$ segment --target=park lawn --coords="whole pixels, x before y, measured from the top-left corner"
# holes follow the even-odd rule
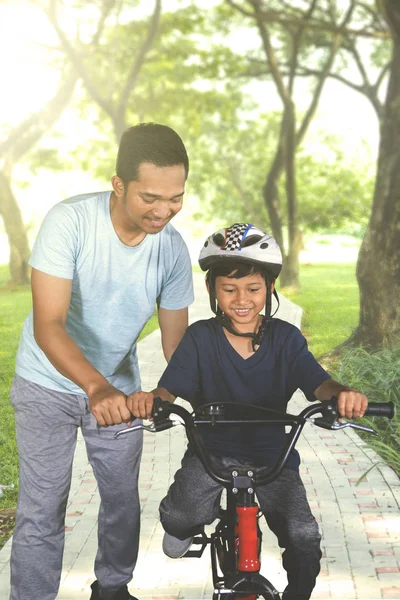
[[[297,304],[303,309],[302,324],[302,332],[306,337],[311,351],[317,359],[322,356],[347,339],[358,324],[359,314],[359,291],[355,273],[356,263],[343,263],[337,264],[328,263],[324,264],[305,264],[300,267],[300,289],[296,291],[288,288],[280,290],[285,297]]]

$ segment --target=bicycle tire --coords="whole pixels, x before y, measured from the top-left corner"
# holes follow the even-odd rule
[[[255,600],[261,599],[266,600],[281,600],[280,595],[273,594],[267,593],[260,593],[248,595],[245,596],[240,594],[228,594],[230,595],[225,594],[221,595],[213,593],[212,600],[250,600],[250,597]]]

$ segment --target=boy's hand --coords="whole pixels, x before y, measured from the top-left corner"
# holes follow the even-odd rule
[[[142,418],[147,419],[151,417],[153,406],[155,396],[154,396],[152,392],[147,392],[139,391],[141,392],[136,392],[128,396],[127,401],[127,407],[131,414],[138,418]]]
[[[349,419],[353,419],[363,417],[368,405],[368,401],[366,396],[361,393],[351,389],[343,390],[338,394],[338,410],[341,417],[345,417]]]

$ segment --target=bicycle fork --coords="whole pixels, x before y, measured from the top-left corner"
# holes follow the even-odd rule
[[[259,505],[255,502],[253,471],[242,472],[232,471],[232,488],[227,490],[227,509],[213,540],[214,552],[212,557],[215,589],[213,598],[220,600],[228,598],[235,598],[242,600],[255,600],[260,597],[275,600],[280,600],[280,595],[271,583],[260,574],[261,533],[258,523]],[[222,572],[224,577],[218,577],[216,567],[216,555]]]

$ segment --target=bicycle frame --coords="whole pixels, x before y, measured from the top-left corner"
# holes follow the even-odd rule
[[[199,550],[190,549],[184,557],[200,557],[208,544],[211,549],[211,561],[214,589],[213,600],[254,600],[261,597],[267,600],[280,600],[281,596],[272,583],[260,574],[261,563],[260,559],[262,535],[258,522],[260,514],[255,495],[256,487],[272,482],[278,477],[284,468],[305,424],[310,422],[320,427],[334,430],[351,427],[374,433],[374,429],[350,422],[338,422],[337,400],[309,405],[298,415],[283,414],[255,406],[226,403],[204,405],[192,414],[179,405],[156,399],[153,410],[153,422],[151,426],[135,425],[117,433],[116,438],[138,428],[154,432],[161,431],[183,423],[169,418],[173,414],[181,417],[189,440],[208,474],[216,481],[223,485],[227,493],[227,509],[220,509],[220,516],[214,532],[208,537],[204,532],[193,539],[193,545],[201,545]],[[255,470],[249,465],[233,466],[228,474],[214,463],[203,444],[199,429],[204,425],[217,425],[242,424],[272,424],[292,427],[286,438],[286,443],[275,466]],[[367,414],[392,418],[394,413],[394,404],[390,403],[369,404]],[[315,414],[322,414],[320,418],[313,418]]]

